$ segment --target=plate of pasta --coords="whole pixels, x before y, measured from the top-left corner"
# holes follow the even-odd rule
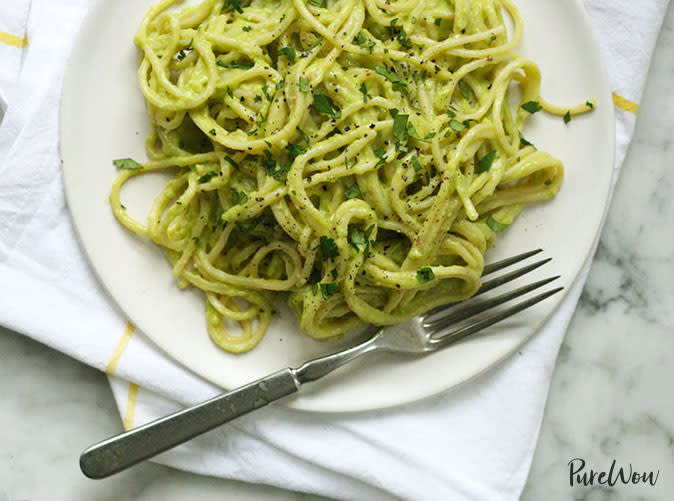
[[[587,259],[605,214],[613,171],[615,131],[611,94],[600,50],[580,1],[502,0],[197,0],[97,2],[87,17],[72,53],[63,88],[60,143],[67,200],[79,238],[99,279],[130,320],[171,357],[199,375],[228,389],[353,343],[365,326],[398,324],[439,305],[467,300],[479,289],[485,263],[540,247],[553,257],[551,268],[570,286]],[[464,382],[508,357],[537,331],[560,303],[562,296],[528,311],[480,336],[423,359],[373,356],[288,401],[289,406],[314,411],[361,411],[412,402]]]

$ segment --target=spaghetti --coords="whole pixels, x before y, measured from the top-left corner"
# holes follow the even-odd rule
[[[522,19],[510,0],[206,0],[198,5],[175,9],[176,0],[165,0],[149,9],[134,40],[142,55],[138,75],[153,127],[147,141],[148,162],[140,164],[128,158],[114,161],[121,171],[112,189],[111,204],[121,224],[163,247],[181,287],[193,286],[205,291],[207,326],[213,341],[229,352],[247,352],[259,342],[269,326],[276,297],[285,292],[304,332],[317,339],[330,338],[362,324],[388,325],[401,322],[439,305],[466,299],[479,290],[485,252],[497,234],[511,224],[524,205],[554,197],[563,181],[562,162],[532,146],[521,134],[526,118],[542,109],[566,118],[592,109],[594,102],[564,110],[539,97],[540,75],[537,65],[513,52],[523,33]],[[125,182],[144,173],[168,169],[175,174],[155,200],[146,225],[128,216],[119,193]],[[512,37],[505,30],[504,11],[514,24]]]

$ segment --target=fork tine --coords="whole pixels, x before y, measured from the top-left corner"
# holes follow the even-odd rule
[[[483,276],[486,276],[497,271],[499,271],[505,268],[522,261],[540,253],[544,251],[542,249],[538,249],[508,258],[498,262],[485,266],[483,272]]]
[[[491,290],[514,280],[546,264],[552,260],[552,258],[547,258],[509,273],[500,277],[491,280],[482,284],[481,288],[478,291],[473,297],[483,294]]]
[[[432,349],[440,349],[455,343],[511,316],[533,306],[546,299],[558,293],[564,289],[562,286],[553,290],[543,293],[503,311],[495,314],[459,330],[439,338],[431,338],[429,341]]]
[[[424,321],[422,325],[426,328],[436,331],[440,331],[463,320],[467,319],[533,291],[542,287],[560,278],[560,276],[556,276],[533,283],[493,298],[458,309],[445,309],[446,314],[430,321]]]

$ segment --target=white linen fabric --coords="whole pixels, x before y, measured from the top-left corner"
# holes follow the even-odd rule
[[[520,494],[529,471],[556,357],[591,264],[589,260],[563,303],[541,331],[516,356],[473,381],[438,396],[405,406],[374,412],[334,415],[307,413],[273,405],[155,458],[157,462],[198,473],[267,484],[344,499],[483,500],[516,499]],[[58,118],[61,84],[69,51],[83,18],[93,0],[14,0],[0,4],[0,101],[7,103],[0,129],[0,323],[106,372],[126,426],[134,426],[219,393],[219,389],[173,362],[140,333],[127,328],[127,321],[97,282],[76,239],[64,200],[58,146]],[[636,110],[668,0],[584,0],[600,39],[616,98],[617,173],[633,133]]]

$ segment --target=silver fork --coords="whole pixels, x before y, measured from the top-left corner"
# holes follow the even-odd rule
[[[508,308],[486,316],[481,316],[472,322],[451,331],[450,327],[542,287],[560,278],[556,276],[527,285],[499,296],[482,301],[472,301],[440,307],[400,325],[377,329],[372,337],[358,345],[336,353],[310,361],[295,369],[287,368],[190,408],[172,414],[103,441],[85,450],[80,457],[80,466],[83,473],[90,478],[104,478],[187,441],[216,427],[277,400],[297,392],[303,384],[317,380],[364,354],[376,351],[384,351],[414,355],[423,355],[449,346],[538,303],[561,291],[561,287],[542,293]],[[484,283],[475,297],[514,280],[548,263],[552,259],[544,259]],[[540,249],[516,256],[485,267],[484,276],[497,272],[540,253]]]

